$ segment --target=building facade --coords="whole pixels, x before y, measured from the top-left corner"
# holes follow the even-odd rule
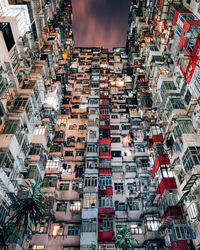
[[[29,180],[34,182],[42,181],[47,193],[46,202],[48,206],[43,220],[36,226],[30,228],[30,232],[26,235],[20,232],[9,239],[9,249],[82,250],[92,249],[92,244],[99,250],[115,250],[115,236],[125,227],[130,230],[137,241],[135,249],[170,249],[175,250],[198,249],[200,242],[200,109],[199,60],[200,52],[200,2],[193,0],[132,0],[130,5],[126,46],[114,48],[110,51],[101,47],[75,47],[72,29],[72,0],[8,0],[0,0],[0,87],[0,209],[0,225],[4,223],[9,216],[10,205],[24,196],[19,187]]]

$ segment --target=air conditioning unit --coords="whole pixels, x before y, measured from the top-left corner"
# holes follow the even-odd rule
[[[101,186],[99,187],[101,191],[105,191],[106,190],[106,186]]]
[[[91,203],[91,208],[95,208],[96,206],[96,204],[95,203]]]

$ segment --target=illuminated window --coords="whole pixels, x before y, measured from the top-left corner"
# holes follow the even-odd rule
[[[48,226],[48,222],[46,220],[42,220],[41,222],[37,224],[38,225],[33,227],[33,232],[42,233],[47,233]]]
[[[43,245],[34,245],[32,249],[35,250],[45,250],[45,246]]]
[[[75,202],[71,202],[70,207],[70,211],[72,212],[76,212],[74,213],[79,212],[80,212],[81,208],[81,202],[79,201],[73,201]]]
[[[97,206],[97,196],[95,195],[84,195],[83,203],[83,207],[86,208],[93,208]]]
[[[131,225],[131,230],[133,234],[142,234],[142,226],[136,225],[138,224],[135,224]]]
[[[147,217],[145,223],[145,225],[148,231],[158,231],[158,230],[160,226],[160,222],[158,218],[154,217]]]

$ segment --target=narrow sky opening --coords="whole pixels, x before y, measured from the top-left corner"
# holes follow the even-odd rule
[[[100,47],[109,48],[110,51],[114,47],[124,47],[126,43],[126,34],[128,30],[128,17],[130,4],[131,0],[72,0],[73,14],[73,30],[75,42],[75,47]]]

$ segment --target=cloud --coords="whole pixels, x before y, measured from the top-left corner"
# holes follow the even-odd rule
[[[125,46],[126,37],[126,33],[128,29],[128,13],[130,0],[76,0],[72,0],[73,14],[73,29],[75,40],[75,45],[85,47],[103,47],[111,49],[112,47],[119,46]]]

